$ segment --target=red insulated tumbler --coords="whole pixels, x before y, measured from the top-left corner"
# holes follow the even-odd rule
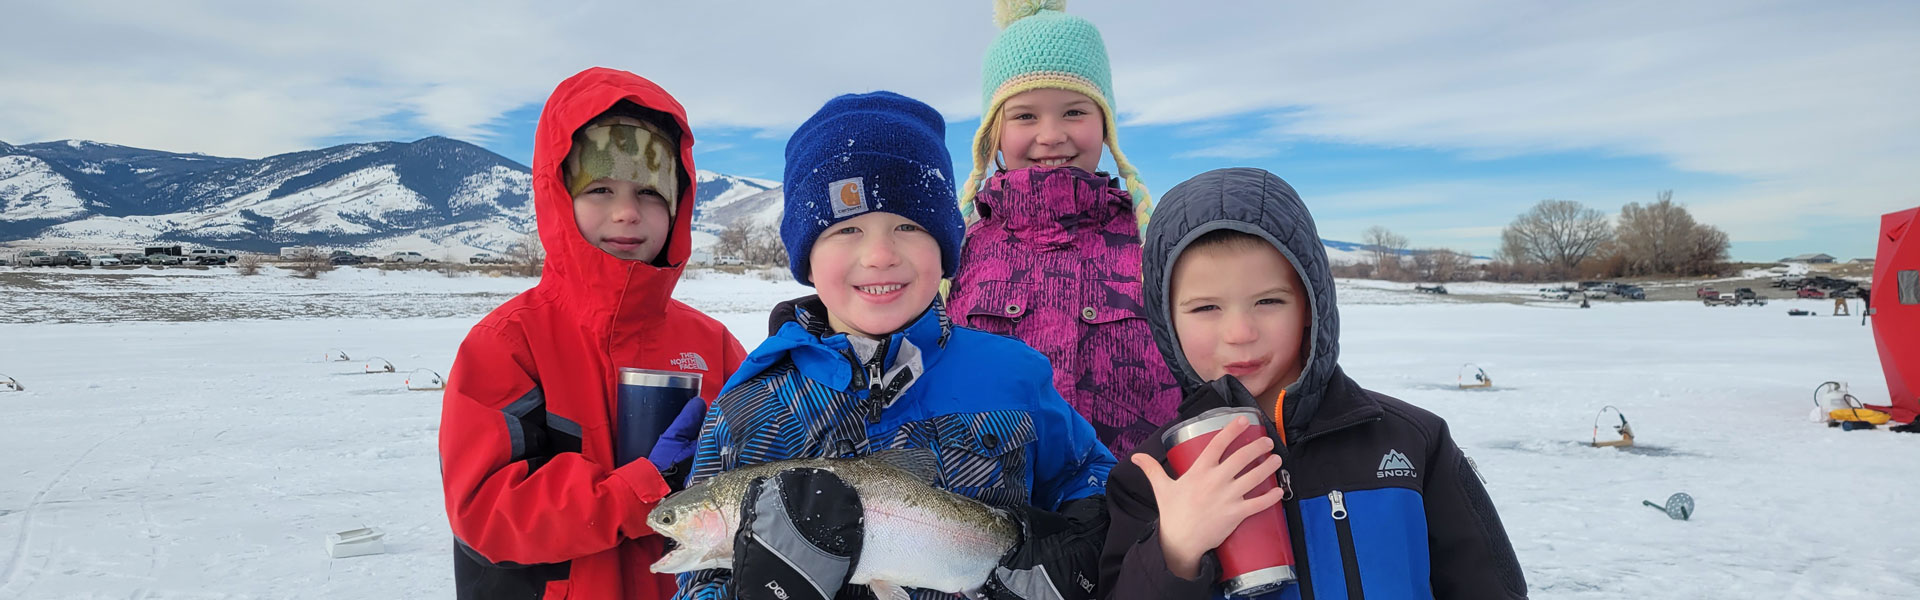
[[[1295,561],[1284,504],[1276,504],[1243,520],[1215,551],[1222,568],[1220,580],[1228,595],[1250,597],[1276,591],[1297,579],[1294,570]],[[1176,477],[1186,473],[1217,433],[1239,417],[1245,417],[1250,424],[1227,448],[1221,458],[1264,435],[1260,413],[1254,408],[1218,408],[1175,425],[1162,436],[1169,449],[1168,461]],[[1257,497],[1278,486],[1275,480],[1270,477],[1248,492],[1247,498]]]

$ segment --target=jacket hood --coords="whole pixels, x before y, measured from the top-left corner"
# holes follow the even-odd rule
[[[1289,184],[1267,171],[1251,168],[1228,168],[1206,172],[1172,188],[1160,198],[1143,240],[1143,271],[1144,301],[1155,342],[1184,390],[1194,390],[1206,383],[1186,358],[1173,331],[1170,288],[1173,266],[1177,257],[1202,235],[1219,230],[1239,231],[1262,238],[1279,250],[1296,270],[1307,289],[1311,317],[1309,350],[1299,380],[1287,387],[1284,411],[1288,430],[1303,430],[1316,412],[1337,369],[1339,321],[1333,281],[1325,251],[1309,211]]]
[[[634,306],[641,314],[657,314],[662,311],[691,252],[691,225],[697,180],[692,151],[694,140],[682,106],[662,88],[647,79],[628,72],[596,67],[581,72],[561,82],[546,102],[536,130],[532,178],[538,233],[546,253],[542,284],[561,286],[574,299],[599,299]],[[575,222],[572,198],[566,185],[562,166],[570,150],[574,132],[622,100],[668,115],[679,129],[679,163],[686,182],[677,199],[677,206],[668,241],[655,264],[617,258],[592,245],[579,231]]]

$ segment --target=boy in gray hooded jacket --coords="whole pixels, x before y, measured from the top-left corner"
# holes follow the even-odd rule
[[[1232,424],[1215,439],[1231,439],[1245,426],[1263,427],[1268,435],[1222,458],[1219,443],[1176,480],[1164,466],[1168,449],[1159,430],[1112,470],[1107,492],[1112,523],[1101,563],[1101,587],[1112,599],[1220,598],[1219,564],[1212,551],[1247,516],[1282,502],[1288,515],[1298,582],[1260,598],[1525,598],[1527,588],[1510,543],[1484,487],[1439,417],[1405,402],[1361,388],[1338,367],[1338,319],[1333,281],[1312,217],[1289,184],[1262,169],[1234,168],[1203,173],[1165,193],[1150,222],[1144,245],[1145,306],[1156,343],[1187,394],[1175,423],[1221,407],[1257,407],[1261,422]],[[1283,486],[1259,497],[1245,498],[1255,481],[1279,473]]]

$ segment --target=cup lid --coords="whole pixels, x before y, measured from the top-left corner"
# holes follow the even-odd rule
[[[1197,437],[1223,429],[1237,417],[1246,417],[1249,423],[1258,426],[1261,422],[1261,415],[1257,409],[1246,407],[1222,407],[1209,410],[1169,428],[1162,436],[1163,443],[1170,448]]]
[[[620,371],[620,383],[624,385],[630,385],[698,390],[701,382],[701,375],[697,373],[690,373],[678,371],[656,370],[622,367]]]

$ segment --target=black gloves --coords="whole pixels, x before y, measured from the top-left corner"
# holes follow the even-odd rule
[[[783,471],[772,477],[753,480],[742,504],[740,526],[735,536],[732,587],[732,597],[744,600],[831,600],[851,576],[860,556],[864,532],[862,505],[857,491],[837,476],[823,469],[802,468]]]
[[[1021,541],[1005,555],[978,595],[989,600],[1088,600],[1100,597],[1094,583],[1099,577],[1099,561],[1108,527],[1108,515],[1104,496],[1093,496],[1063,503],[1060,512],[1047,511],[1028,506],[1015,509],[1011,516],[1021,525]]]

